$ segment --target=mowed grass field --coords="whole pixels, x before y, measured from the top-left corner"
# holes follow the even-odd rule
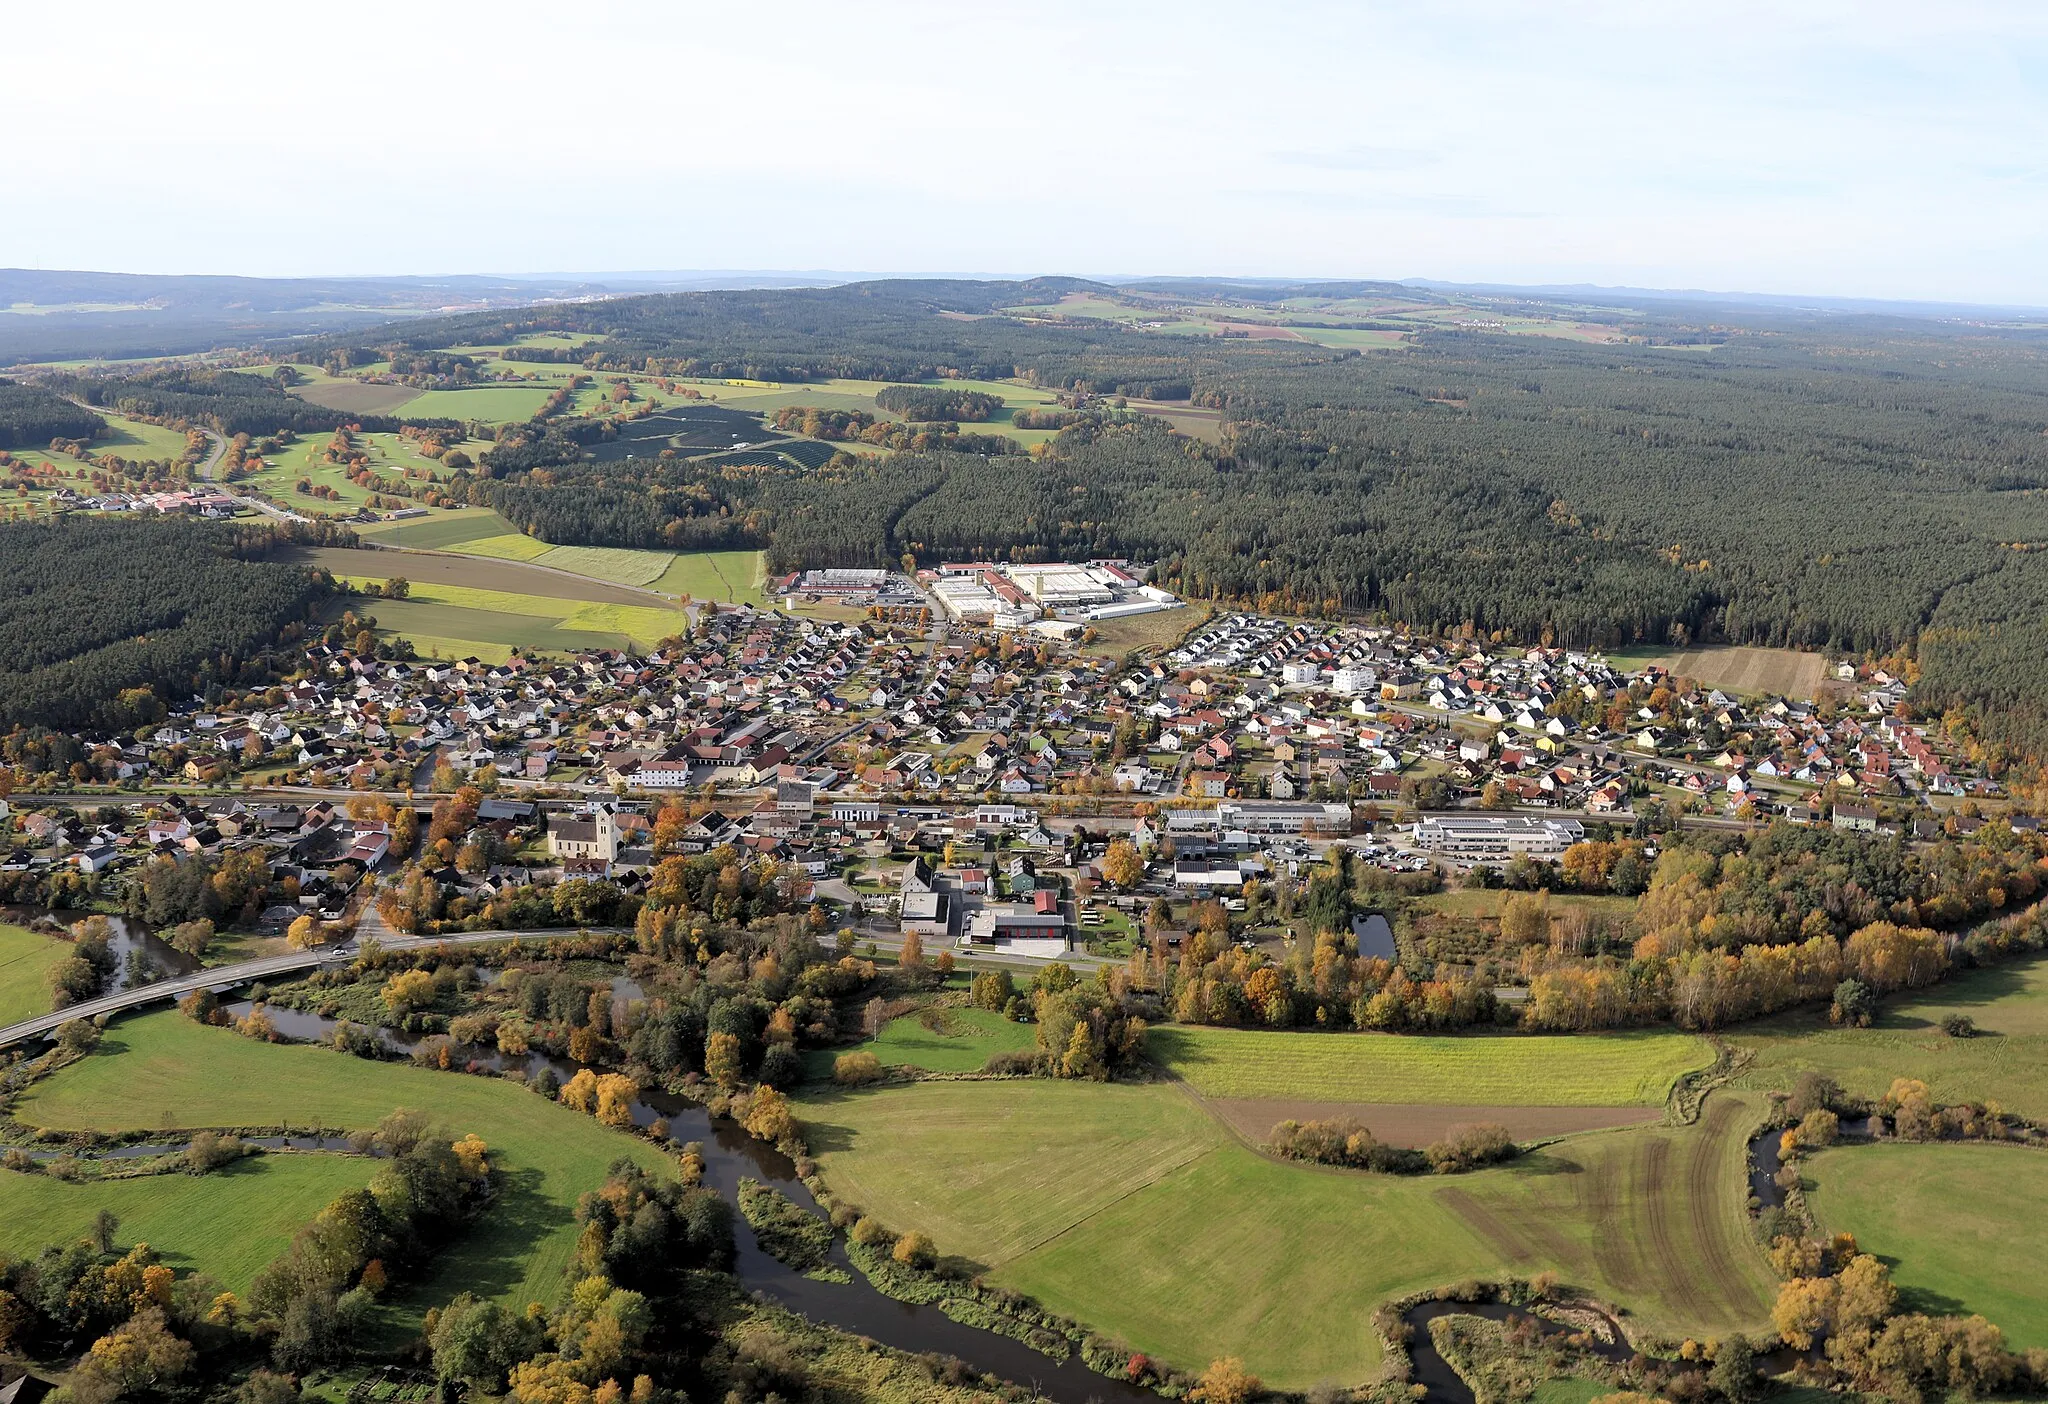
[[[522,636],[492,640],[523,644],[530,635],[535,648],[564,648],[550,639],[558,635],[618,635],[648,646],[679,631],[688,623],[685,613],[657,605],[635,605],[567,599],[524,593],[512,593],[437,582],[411,582],[407,601],[369,599],[359,607],[378,616],[381,625],[392,609],[409,604],[463,610],[501,618],[505,634]]]
[[[661,577],[674,561],[673,553],[661,551],[582,546],[555,546],[533,558],[538,564],[598,579],[636,586],[649,586]]]
[[[26,1125],[64,1130],[122,1131],[281,1125],[365,1129],[401,1106],[427,1111],[454,1136],[475,1132],[488,1142],[507,1179],[502,1201],[437,1261],[433,1276],[412,1296],[422,1308],[465,1289],[521,1307],[529,1301],[553,1302],[560,1295],[577,1236],[572,1210],[579,1193],[599,1187],[611,1162],[625,1156],[658,1171],[670,1163],[644,1141],[612,1130],[509,1082],[361,1060],[320,1048],[262,1044],[167,1011],[117,1022],[94,1054],[36,1085],[18,1101],[15,1116]]]
[[[652,587],[664,593],[700,600],[765,606],[765,553],[758,551],[678,553],[667,569],[652,583]]]
[[[930,1232],[942,1253],[981,1265],[998,1281],[1182,1367],[1237,1353],[1272,1386],[1291,1389],[1368,1380],[1381,1355],[1369,1318],[1380,1301],[1469,1276],[1546,1270],[1623,1303],[1652,1332],[1708,1334],[1765,1329],[1774,1282],[1749,1235],[1742,1172],[1743,1135],[1761,1119],[1762,1099],[1712,1098],[1700,1125],[1587,1134],[1537,1151],[1505,1167],[1450,1178],[1378,1176],[1272,1161],[1246,1148],[1178,1088],[1141,1086],[1024,1082],[938,1083],[804,1098],[798,1110],[832,1189],[895,1229]]]
[[[46,976],[51,968],[74,953],[73,948],[65,942],[14,925],[0,924],[0,1026],[10,1025],[50,1012],[53,1004]]]
[[[358,534],[388,545],[424,550],[450,550],[467,541],[517,534],[511,525],[490,508],[464,508],[451,511],[436,511],[425,517],[364,525],[358,528]]]
[[[1860,1247],[1889,1263],[1908,1309],[1932,1314],[1981,1313],[2001,1328],[2014,1348],[2048,1347],[2048,1215],[2048,1158],[2020,1147],[1989,1145],[1920,1145],[1895,1142],[1828,1149],[1808,1161],[1808,1203],[1824,1233],[1851,1232]]]
[[[297,1230],[342,1192],[368,1184],[377,1163],[368,1157],[290,1153],[253,1156],[203,1177],[172,1173],[139,1178],[66,1183],[44,1175],[0,1171],[0,1256],[24,1261],[51,1244],[66,1245],[88,1235],[94,1216],[104,1208],[120,1218],[119,1243],[147,1242],[179,1271],[211,1274],[233,1292],[245,1293],[255,1273],[284,1250]]]
[[[1410,1036],[1368,1033],[1320,1034],[1175,1026],[1151,1029],[1147,1042],[1153,1058],[1204,1096],[1363,1103],[1594,1106],[1656,1105],[1664,1101],[1680,1074],[1713,1064],[1713,1051],[1704,1041],[1689,1035],[1651,1031],[1579,1036]]]
[[[536,564],[597,581],[707,599],[745,599],[759,604],[760,552],[699,553],[687,555],[648,549],[554,545],[524,534],[491,509],[462,509],[452,512],[359,528],[359,534],[385,545]],[[751,588],[751,594],[719,594],[723,579]]]
[[[663,607],[580,601],[432,583],[415,583],[408,600],[355,599],[335,604],[374,616],[380,636],[408,638],[422,657],[458,658],[473,655],[487,662],[503,662],[513,651],[563,653],[599,648],[645,648],[684,629],[687,615]]]
[[[947,1008],[902,1016],[885,1025],[877,1037],[860,1046],[862,1051],[872,1052],[886,1066],[908,1066],[940,1071],[975,1071],[981,1068],[989,1056],[999,1052],[1027,1049],[1035,1045],[1035,1031],[1031,1025],[1015,1023],[985,1009]]]
[[[461,542],[457,548],[461,553],[496,559],[531,561],[555,549],[551,544],[534,537],[517,534],[504,534]]]
[[[1923,1079],[1938,1102],[1996,1101],[2007,1110],[2032,1118],[2048,1118],[2048,957],[1966,972],[1916,996],[1888,999],[1871,1029],[1843,1029],[1830,1026],[1822,1013],[1806,1012],[1745,1025],[1730,1040],[1756,1054],[1741,1083],[1759,1089],[1789,1089],[1803,1070],[1830,1075],[1853,1095],[1880,1098],[1896,1076]],[[1949,1013],[1966,1014],[1981,1030],[1975,1038],[1955,1039],[1940,1032],[1940,1020]]]
[[[481,422],[495,425],[528,420],[541,409],[555,386],[546,384],[485,385],[446,390],[419,391],[402,403],[402,412],[410,419],[449,419]]]

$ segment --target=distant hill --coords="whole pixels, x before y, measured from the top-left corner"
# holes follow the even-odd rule
[[[0,269],[0,365],[72,359],[122,359],[185,354],[291,336],[341,332],[413,317],[709,287],[810,286],[842,280],[804,275],[709,273],[630,273],[606,282],[583,275],[288,278],[136,274],[65,270]]]

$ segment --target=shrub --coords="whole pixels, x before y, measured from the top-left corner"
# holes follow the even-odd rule
[[[786,1098],[772,1087],[759,1087],[747,1100],[744,1113],[739,1119],[747,1131],[758,1139],[777,1144],[795,1135],[796,1124]]]
[[[763,1055],[757,1076],[759,1081],[771,1087],[785,1090],[799,1085],[804,1079],[804,1062],[794,1047],[786,1043],[775,1043],[770,1045]]]
[[[1351,1117],[1303,1122],[1289,1120],[1278,1123],[1269,1134],[1269,1148],[1277,1154],[1294,1159],[1389,1173],[1418,1173],[1429,1168],[1429,1160],[1421,1153],[1410,1149],[1382,1145],[1364,1124]]]
[[[855,1243],[865,1247],[878,1246],[889,1238],[889,1233],[880,1223],[868,1216],[861,1216],[855,1222],[849,1234],[850,1239]]]
[[[1518,1148],[1504,1127],[1494,1124],[1481,1124],[1462,1129],[1452,1136],[1429,1146],[1425,1152],[1433,1170],[1439,1173],[1463,1171],[1513,1158]]]
[[[991,1055],[985,1061],[982,1069],[984,1073],[1000,1075],[1028,1075],[1038,1070],[1037,1055],[1029,1050],[1005,1050]]]
[[[184,1154],[186,1172],[195,1175],[203,1175],[241,1158],[248,1149],[239,1138],[208,1131],[198,1131],[193,1137]]]
[[[1940,1020],[1940,1027],[1945,1034],[1953,1038],[1966,1038],[1973,1037],[1977,1031],[1974,1021],[1970,1016],[1959,1013],[1949,1013]]]
[[[878,1058],[872,1052],[851,1052],[837,1056],[834,1065],[834,1081],[840,1085],[855,1086],[873,1082],[884,1076],[884,1071]]]
[[[1846,1027],[1868,1028],[1877,1013],[1877,1002],[1875,994],[1868,985],[1854,978],[1841,981],[1835,989],[1830,1010],[1830,1022]]]
[[[432,975],[422,971],[407,971],[393,976],[384,986],[381,993],[382,1000],[393,1013],[401,1015],[418,1011],[432,1004],[438,993]]]
[[[1262,1380],[1246,1371],[1242,1359],[1232,1357],[1214,1361],[1201,1377],[1197,1386],[1188,1397],[1200,1404],[1248,1404],[1263,1392]]]

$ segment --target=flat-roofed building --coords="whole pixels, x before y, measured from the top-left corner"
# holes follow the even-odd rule
[[[1222,803],[1217,810],[1217,820],[1222,830],[1264,835],[1313,832],[1342,835],[1350,832],[1352,820],[1349,805],[1340,803],[1295,802],[1242,800]]]
[[[1554,858],[1585,837],[1583,825],[1575,819],[1543,819],[1520,816],[1484,815],[1446,815],[1423,819],[1416,828],[1417,843],[1426,850],[1462,863],[1503,862],[1524,855],[1534,858]]]

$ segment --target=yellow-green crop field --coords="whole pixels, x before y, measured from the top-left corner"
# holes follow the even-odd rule
[[[1365,1103],[1578,1106],[1654,1105],[1665,1101],[1679,1075],[1713,1064],[1713,1051],[1705,1041],[1691,1035],[1650,1031],[1568,1036],[1415,1036],[1369,1033],[1316,1034],[1174,1025],[1151,1030],[1148,1045],[1153,1057],[1205,1096]]]

